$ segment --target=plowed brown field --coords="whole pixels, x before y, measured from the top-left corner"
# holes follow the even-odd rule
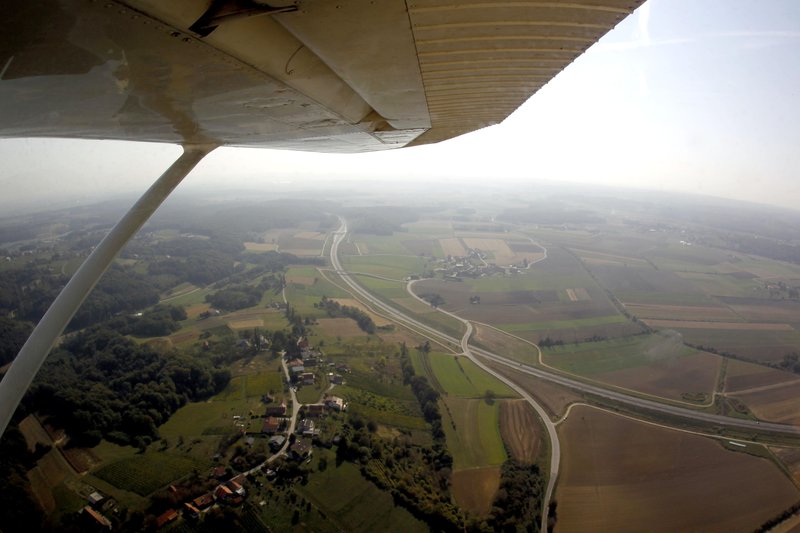
[[[562,469],[556,494],[558,505],[557,532],[583,531],[714,531],[727,532],[750,531],[796,502],[800,493],[793,483],[772,463],[766,459],[728,450],[713,439],[646,424],[579,405],[573,409],[568,419],[559,429],[562,445]]]
[[[519,461],[530,463],[535,462],[540,449],[540,440],[538,434],[539,425],[533,408],[524,400],[510,400],[501,402],[500,409],[500,426],[501,436],[512,457]]]
[[[459,506],[479,517],[486,516],[489,512],[500,482],[500,466],[495,466],[455,471],[452,475],[452,492]]]

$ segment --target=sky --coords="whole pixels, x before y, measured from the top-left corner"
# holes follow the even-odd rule
[[[712,195],[800,209],[800,3],[796,0],[650,0],[555,78],[501,124],[435,145],[369,154],[337,155],[221,147],[205,159],[176,192],[222,187],[246,187],[293,183],[301,187],[315,180],[403,180],[424,183],[434,180],[460,183],[505,181],[529,185],[541,180],[608,185]],[[0,141],[0,213],[44,205],[53,200],[93,199],[102,194],[143,192],[180,153],[177,146],[103,141],[19,139]]]

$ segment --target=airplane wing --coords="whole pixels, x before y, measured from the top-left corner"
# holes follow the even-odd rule
[[[510,1],[490,0],[41,0],[6,0],[4,6],[5,30],[0,37],[0,137],[66,137],[263,147],[328,152],[360,152],[437,142],[499,122],[641,4],[643,0]]]

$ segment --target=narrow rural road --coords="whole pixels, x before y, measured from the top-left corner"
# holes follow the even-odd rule
[[[246,475],[259,471],[264,465],[271,463],[279,457],[285,454],[286,450],[289,446],[289,436],[293,434],[295,430],[297,418],[300,409],[300,405],[297,400],[295,389],[291,384],[290,378],[286,362],[283,356],[281,356],[281,362],[286,381],[290,386],[289,390],[292,401],[292,413],[286,439],[281,449],[268,458],[262,463],[243,473]]]

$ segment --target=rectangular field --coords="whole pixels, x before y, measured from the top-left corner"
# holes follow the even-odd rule
[[[689,306],[653,304],[624,303],[625,308],[640,319],[659,319],[721,321],[734,321],[739,318],[730,308],[718,306]]]
[[[431,353],[428,357],[437,382],[441,384],[446,394],[464,398],[483,398],[487,391],[492,391],[496,397],[516,397],[516,393],[494,377],[484,372],[466,357]]]
[[[542,349],[544,362],[567,372],[589,376],[636,367],[648,366],[659,361],[670,360],[692,354],[694,350],[683,345],[680,336],[674,335],[640,335],[606,341],[579,343]]]
[[[453,467],[454,471],[479,467],[502,464],[507,459],[499,429],[499,402],[494,402],[490,404],[483,400],[454,398],[450,397],[440,401],[440,408],[443,418],[442,424],[446,435],[448,448],[454,459]]]
[[[646,424],[581,406],[574,408],[565,423],[559,427],[563,466],[556,492],[558,507],[557,530],[562,532],[605,531],[751,531],[795,502],[800,494],[792,482],[771,462],[763,458],[726,449],[715,440]],[[760,487],[757,491],[733,489],[745,485]]]
[[[446,256],[462,257],[467,255],[467,252],[462,243],[460,239],[456,238],[448,238],[446,239],[439,239],[439,243],[443,253]]]
[[[189,474],[195,468],[201,469],[205,465],[198,461],[182,456],[154,452],[127,458],[108,465],[93,473],[97,477],[104,480],[118,488],[131,491],[143,496],[147,495],[177,479]]]
[[[768,323],[730,322],[707,322],[682,320],[667,320],[647,319],[644,322],[653,327],[659,328],[680,329],[708,329],[731,330],[775,331],[795,331],[790,324]]]

